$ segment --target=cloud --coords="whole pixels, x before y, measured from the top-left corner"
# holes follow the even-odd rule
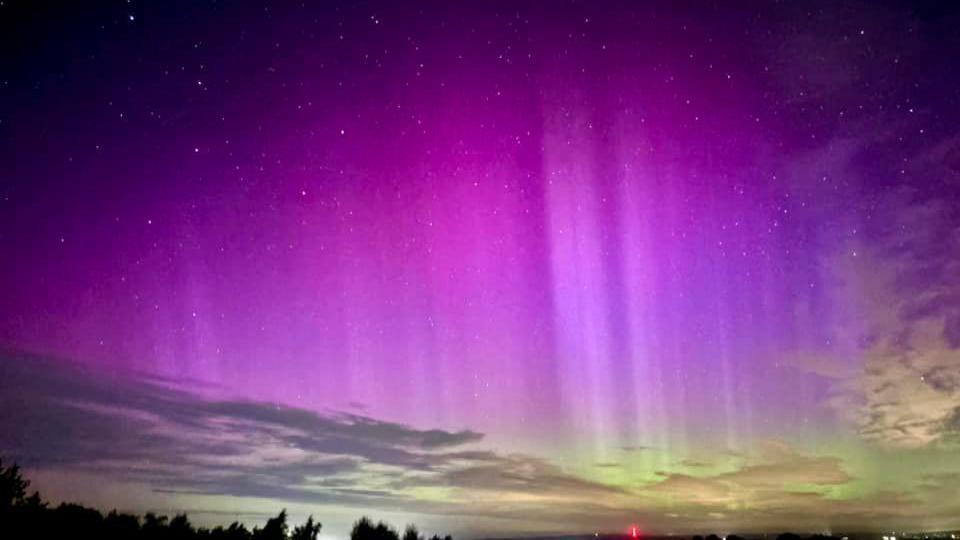
[[[896,259],[865,247],[860,254],[864,263],[847,272],[846,279],[876,284],[864,296],[866,316],[860,330],[846,329],[859,345],[848,349],[863,359],[860,368],[830,371],[817,367],[815,363],[800,364],[810,371],[835,380],[834,392],[828,403],[840,416],[855,424],[864,438],[889,447],[917,448],[945,441],[957,433],[957,427],[951,420],[960,408],[960,351],[952,343],[950,321],[957,316],[960,303],[944,302],[940,290],[958,286],[946,283],[918,285],[904,277],[910,262]],[[944,250],[960,254],[960,241],[945,238]],[[960,271],[959,264],[950,271]]]
[[[243,401],[207,401],[190,392],[161,385],[150,379],[108,377],[100,379],[79,367],[32,358],[9,358],[0,363],[0,406],[5,412],[0,421],[0,451],[31,467],[70,466],[142,479],[163,488],[247,496],[262,496],[320,501],[330,496],[309,490],[315,479],[351,473],[373,466],[427,470],[455,458],[442,452],[482,440],[482,434],[470,431],[421,430],[352,414],[322,415],[301,409]]]
[[[960,358],[956,352],[945,347],[943,341],[930,335],[930,331],[940,332],[940,328],[930,328],[928,323],[910,325],[910,336],[905,350],[887,349],[869,352],[865,371],[859,386],[863,396],[863,403],[856,411],[861,434],[865,437],[891,446],[920,447],[948,440],[958,432],[956,423],[952,421],[960,410],[960,373],[957,368]]]
[[[832,391],[826,403],[840,418],[855,426],[864,439],[889,448],[915,448],[952,443],[960,432],[955,420],[960,411],[960,290],[960,219],[955,202],[960,193],[960,174],[953,160],[960,150],[960,136],[951,136],[916,155],[897,181],[871,200],[869,221],[845,225],[857,233],[835,247],[821,262],[832,305],[824,320],[830,321],[825,339],[829,346],[813,345],[790,355],[789,364],[832,381]],[[886,141],[869,140],[843,153],[848,177],[853,163],[870,155]]]
[[[850,500],[835,500],[830,492],[853,481],[840,458],[802,453],[782,440],[765,441],[750,452],[731,454],[693,472],[667,472],[639,488],[626,477],[623,484],[611,485],[580,476],[542,457],[484,449],[484,435],[470,430],[421,429],[353,414],[316,412],[272,404],[203,398],[194,391],[138,377],[98,376],[77,366],[23,356],[0,359],[0,454],[16,459],[34,472],[56,475],[79,473],[103,482],[130,482],[186,502],[221,496],[210,511],[239,505],[237,497],[274,501],[276,507],[299,504],[382,512],[417,514],[419,523],[441,520],[478,530],[552,533],[639,521],[663,529],[691,531],[718,523],[781,526],[839,522],[862,523],[868,518],[891,524],[903,516],[925,516],[923,508],[932,508],[947,523],[956,505],[899,491]],[[925,478],[920,491],[946,497],[956,493],[949,479]],[[207,508],[190,507],[165,510],[207,512]]]
[[[679,464],[680,465],[687,468],[707,468],[712,466],[711,462],[704,460],[687,458],[680,461]]]
[[[867,492],[855,497],[842,497],[837,494],[847,490],[859,481],[849,473],[843,461],[833,456],[822,456],[801,452],[784,440],[763,440],[755,450],[744,455],[741,462],[721,472],[707,474],[661,473],[659,479],[646,485],[640,492],[652,505],[661,500],[667,501],[659,506],[665,514],[672,514],[677,521],[694,528],[698,526],[713,530],[781,530],[786,527],[814,530],[878,530],[903,527],[907,522],[934,529],[954,526],[960,498],[956,474],[927,475],[914,488],[900,482],[896,487]]]
[[[580,497],[622,495],[629,493],[622,488],[586,480],[564,472],[561,468],[542,459],[524,455],[509,455],[507,456],[496,456],[487,461],[448,471],[436,479],[443,485],[472,490],[492,491],[500,494],[509,492],[516,493],[529,493],[552,497]]]
[[[421,429],[349,413],[321,414],[303,409],[256,402],[205,399],[187,389],[149,377],[98,376],[76,365],[23,356],[0,358],[0,453],[36,470],[53,468],[96,473],[106,478],[143,482],[159,493],[254,497],[296,502],[416,509],[421,512],[456,513],[464,509],[444,502],[444,497],[422,498],[422,489],[468,492],[473,499],[486,492],[488,501],[508,496],[558,500],[623,492],[617,488],[579,478],[540,458],[519,454],[504,455],[471,446],[483,441],[483,434],[470,430]]]
[[[777,440],[764,441],[751,457],[735,469],[721,473],[705,475],[694,475],[679,473],[661,473],[662,479],[646,487],[649,492],[667,496],[674,502],[684,502],[729,508],[735,506],[774,506],[781,502],[785,505],[795,505],[797,498],[807,498],[811,493],[801,493],[800,489],[816,489],[815,494],[822,494],[825,488],[845,484],[853,479],[843,468],[841,460],[835,457],[802,455],[785,442]]]

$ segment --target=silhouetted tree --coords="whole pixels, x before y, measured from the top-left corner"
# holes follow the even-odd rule
[[[219,526],[210,531],[209,536],[210,540],[252,540],[252,534],[244,525],[234,521],[230,526],[226,528]]]
[[[374,526],[369,518],[364,516],[354,524],[351,534],[351,540],[399,540],[399,536],[396,531],[388,525],[381,521]]]
[[[57,516],[58,521],[75,524],[83,529],[99,529],[103,521],[103,516],[96,510],[84,507],[80,505],[71,503],[62,503],[54,511]]]
[[[145,540],[164,540],[167,527],[168,518],[165,516],[158,516],[151,512],[145,514],[141,530],[142,530],[142,537]]]
[[[115,509],[105,516],[98,511],[75,504],[65,503],[50,509],[37,493],[27,497],[28,480],[24,480],[17,465],[6,467],[0,461],[0,540],[17,540],[30,538],[63,540],[77,538],[90,538],[98,540],[317,540],[322,525],[309,516],[306,522],[289,530],[286,510],[281,511],[276,517],[270,518],[262,528],[256,527],[251,531],[237,521],[226,528],[219,526],[212,529],[193,527],[186,514],[175,515],[172,519],[152,513],[145,514],[142,519],[134,515],[119,513]],[[382,521],[374,525],[369,518],[364,517],[356,522],[351,533],[351,540],[401,540],[395,529]],[[424,540],[414,525],[408,525],[404,532],[403,540]],[[431,540],[441,540],[440,536],[434,535]],[[449,535],[442,540],[453,540]]]
[[[287,540],[288,526],[286,521],[287,517],[285,508],[275,517],[269,519],[263,529],[254,528],[253,535],[254,540]]]
[[[423,538],[419,533],[418,529],[413,525],[408,525],[405,530],[403,535],[402,540],[423,540]]]
[[[316,540],[322,526],[320,522],[314,522],[312,514],[304,524],[294,528],[291,536],[291,540]]]
[[[711,534],[706,537],[706,540],[722,540],[715,534]]]
[[[107,540],[125,540],[137,537],[140,532],[140,526],[139,519],[135,516],[127,514],[121,514],[113,509],[104,519],[103,525],[104,529],[104,538]]]
[[[374,527],[370,519],[363,515],[357,522],[355,522],[350,535],[351,540],[373,540],[374,536]]]
[[[380,521],[375,528],[373,540],[399,540],[399,535],[394,529],[382,521]]]
[[[22,538],[49,536],[51,525],[50,520],[44,518],[44,514],[48,511],[47,506],[35,491],[32,496],[27,496],[27,492],[30,482],[23,478],[19,466],[15,464],[6,467],[0,459],[0,537]]]
[[[800,536],[796,534],[788,532],[781,534],[777,536],[777,540],[801,540]]]
[[[196,536],[196,532],[190,523],[186,514],[177,514],[169,523],[167,530],[167,535],[169,538],[182,539],[192,539]]]
[[[22,477],[19,466],[15,464],[9,467],[4,467],[1,459],[0,461],[0,515],[11,510],[14,506],[22,506],[25,502],[26,494],[26,490],[29,486],[29,482]]]

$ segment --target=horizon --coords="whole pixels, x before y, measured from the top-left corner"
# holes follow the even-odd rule
[[[960,530],[898,531],[894,530],[884,531],[877,529],[826,531],[752,531],[693,533],[663,532],[641,532],[639,526],[635,524],[627,527],[628,532],[603,531],[555,534],[531,532],[517,536],[466,536],[470,540],[554,540],[584,538],[608,539],[613,538],[652,539],[689,537],[693,540],[737,540],[775,537],[779,540],[801,540],[804,535],[813,540],[848,539],[859,540],[870,539],[895,540],[899,538],[909,540],[955,540],[960,537]],[[154,509],[143,516],[114,507],[109,509],[103,508],[94,508],[103,518],[117,514],[130,517],[143,523],[151,514],[167,521],[172,517],[183,517],[189,525],[197,527],[200,533],[228,527],[221,517],[197,526],[190,521],[190,515],[183,511],[165,512]],[[37,497],[42,507],[53,510],[55,514],[65,507],[78,505],[75,501],[57,501],[45,500],[38,491],[30,489],[31,481],[22,477],[22,470],[19,477],[25,481],[21,495],[13,497],[13,507],[35,511],[34,503],[23,498],[30,496]],[[235,518],[230,526],[242,525],[250,528],[256,538],[260,522],[269,520],[275,516],[267,511],[255,516],[248,513],[245,520],[241,515],[225,512]],[[306,517],[318,526],[312,537],[312,540],[337,537],[319,533],[323,523],[311,513]],[[364,520],[371,524],[376,521],[365,515],[354,521],[353,530],[350,536],[353,540],[364,537],[356,532],[357,524]],[[405,532],[412,528],[420,540],[428,538],[412,522],[405,525]],[[16,471],[20,469],[16,463],[4,465],[0,460],[0,471],[8,473],[11,464]],[[381,520],[377,524],[386,526],[395,533],[399,533],[399,529]],[[289,525],[290,514],[285,507],[281,512]],[[431,540],[441,540],[439,533],[433,533]],[[10,517],[0,510],[0,518]],[[16,528],[18,523],[14,514],[13,524]],[[450,534],[442,540],[451,540]],[[1,518],[0,525],[6,524]],[[89,522],[82,526],[89,527]]]
[[[0,370],[0,459],[17,463],[45,499],[134,513],[186,513],[198,524],[261,523],[284,507],[298,523],[311,513],[323,522],[322,537],[346,538],[360,515],[472,539],[631,529],[658,534],[960,531],[960,281],[960,66],[948,53],[960,49],[960,5],[937,2],[582,2],[330,2],[109,1],[90,4],[0,1]]]

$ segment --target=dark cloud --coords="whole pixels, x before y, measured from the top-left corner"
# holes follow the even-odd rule
[[[690,468],[703,468],[710,467],[712,464],[709,462],[701,460],[689,459],[685,459],[680,461],[680,465]]]
[[[31,357],[7,355],[0,360],[0,452],[33,469],[62,468],[91,472],[130,481],[142,481],[160,493],[257,497],[299,502],[367,505],[388,502],[392,507],[425,506],[407,495],[406,490],[424,487],[546,494],[589,493],[622,493],[619,489],[581,479],[541,459],[522,455],[503,456],[488,450],[465,447],[483,440],[483,434],[472,431],[424,430],[347,413],[320,414],[303,409],[246,401],[207,400],[187,390],[150,377],[111,376],[97,377],[78,366]]]
[[[105,473],[122,472],[125,478],[145,480],[163,489],[315,501],[330,497],[308,489],[313,479],[354,472],[364,465],[426,470],[451,462],[474,458],[483,454],[454,453],[447,457],[441,452],[481,440],[483,435],[472,431],[419,430],[411,427],[350,414],[323,415],[295,408],[243,401],[207,401],[185,390],[173,388],[152,378],[108,376],[98,377],[78,366],[31,357],[4,357],[0,363],[0,452],[32,468],[67,466]],[[351,496],[363,496],[364,490],[355,490]],[[341,490],[335,497],[342,499],[347,493]]]
[[[511,455],[507,456],[494,456],[486,461],[446,471],[434,480],[440,485],[475,490],[481,490],[498,492],[535,493],[542,495],[567,495],[574,493],[581,496],[591,494],[599,496],[628,494],[623,488],[603,484],[586,480],[565,472],[561,468],[542,459],[523,455]]]
[[[593,527],[597,522],[624,523],[638,519],[685,528],[722,522],[759,524],[820,523],[825,515],[836,522],[862,523],[865,515],[892,522],[902,516],[925,513],[932,500],[894,493],[868,499],[839,501],[830,497],[830,489],[853,481],[839,458],[802,454],[783,441],[767,441],[753,454],[717,454],[732,459],[714,474],[664,473],[638,491],[584,479],[543,458],[521,454],[507,454],[469,446],[483,441],[481,434],[471,431],[426,430],[351,414],[319,414],[307,410],[261,403],[205,399],[187,390],[140,377],[98,377],[76,366],[34,358],[6,356],[0,364],[0,451],[34,470],[92,472],[105,481],[140,482],[159,494],[252,497],[274,500],[279,504],[297,503],[393,509],[433,515],[440,519],[491,519],[509,529],[550,531],[555,525]],[[957,491],[948,482],[929,477],[923,489],[947,497]],[[935,507],[938,516],[956,508],[945,503]],[[953,411],[952,423],[960,423],[960,409]],[[690,468],[703,464],[690,459],[683,461]],[[597,466],[617,466],[612,461]]]

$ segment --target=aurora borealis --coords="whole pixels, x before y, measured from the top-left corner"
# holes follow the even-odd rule
[[[657,533],[960,528],[960,63],[960,8],[902,3],[360,2],[110,2],[70,5],[0,2],[0,456],[18,460],[45,495],[107,508],[189,512],[194,521],[216,523],[274,514],[278,508],[321,517],[324,535],[342,538],[362,513],[470,536],[626,530],[631,522]]]

